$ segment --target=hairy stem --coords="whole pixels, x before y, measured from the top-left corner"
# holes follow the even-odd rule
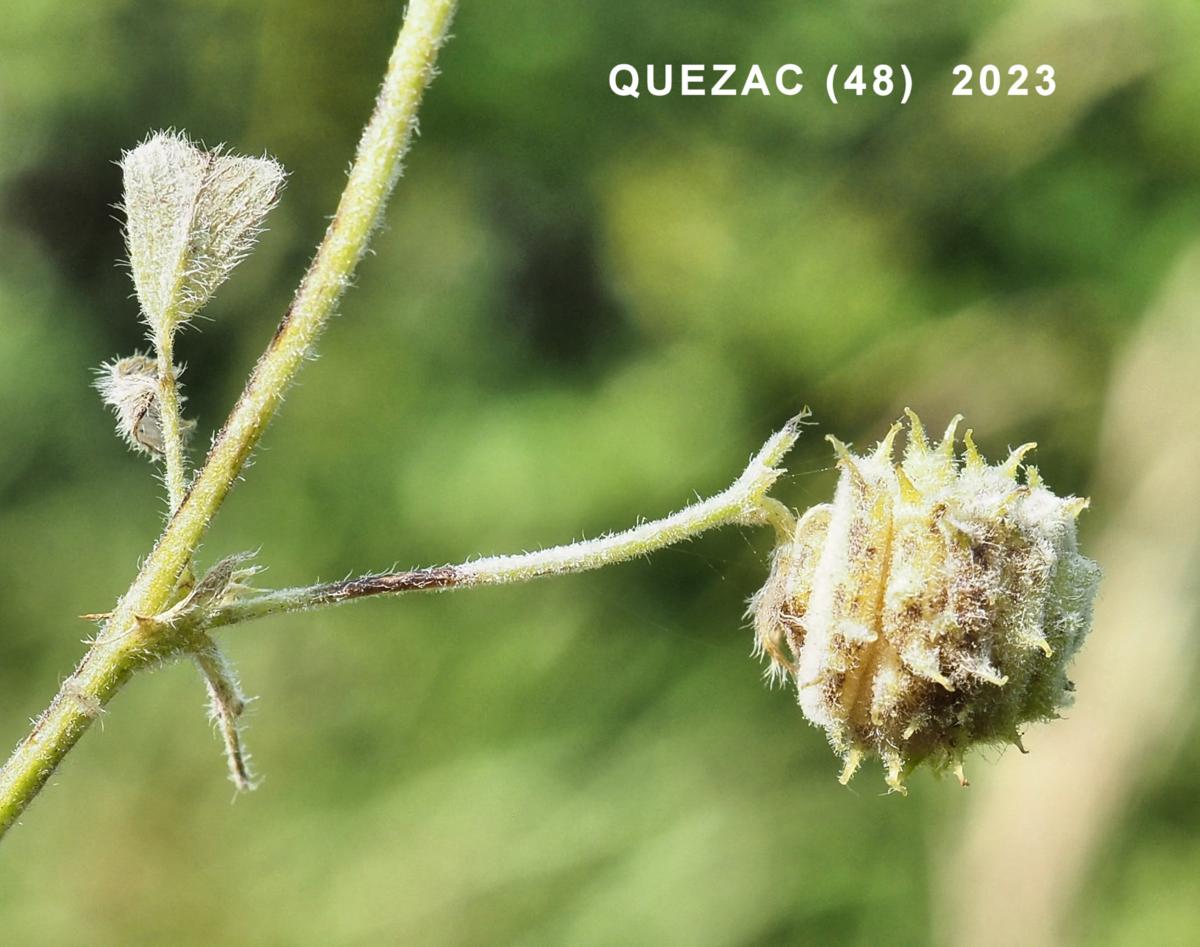
[[[180,400],[178,391],[173,349],[173,333],[169,330],[155,334],[159,336],[156,340],[159,412],[163,446],[166,485],[168,490],[169,511],[172,515],[177,511],[185,495],[188,475],[184,456]]]
[[[792,420],[764,445],[733,485],[711,498],[692,504],[670,516],[603,537],[522,554],[488,557],[459,564],[367,576],[311,586],[266,592],[218,608],[206,624],[211,629],[271,615],[340,604],[375,595],[517,583],[541,577],[586,571],[645,555],[719,526],[771,524],[785,541],[790,540],[796,521],[786,506],[765,494],[780,474],[779,463],[796,440],[803,415]]]
[[[239,726],[239,719],[245,708],[246,700],[228,663],[212,640],[206,640],[192,654],[205,681],[210,699],[210,717],[222,736],[231,779],[241,792],[253,788],[254,783],[243,746]]]
[[[15,822],[76,742],[143,661],[173,652],[161,642],[143,641],[148,629],[164,627],[143,621],[168,606],[178,580],[205,535],[211,519],[227,495],[353,275],[400,171],[402,158],[411,139],[422,94],[433,75],[437,52],[444,40],[455,6],[454,0],[411,0],[370,120],[364,130],[338,209],[290,306],[214,444],[207,459],[127,593],[122,598],[89,652],[0,772],[0,836]]]
[[[76,670],[64,683],[49,706],[35,722],[30,732],[18,745],[0,773],[0,837],[14,824],[31,800],[41,789],[62,759],[103,711],[103,707],[127,682],[137,668],[146,661],[146,655],[138,645],[136,627],[128,637],[95,643]]]

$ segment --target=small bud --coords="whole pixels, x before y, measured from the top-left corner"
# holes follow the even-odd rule
[[[784,641],[796,660],[777,662],[795,680],[804,716],[824,730],[845,763],[841,781],[848,781],[863,758],[880,757],[891,789],[904,793],[904,777],[923,761],[961,776],[963,755],[975,744],[1020,744],[1020,729],[1029,722],[1053,719],[1072,699],[1065,669],[1088,632],[1100,572],[1095,563],[1077,553],[1075,519],[1087,501],[1055,496],[1031,467],[1022,485],[1016,479],[1026,444],[997,466],[986,465],[967,431],[965,460],[954,457],[956,417],[939,445],[929,445],[917,416],[909,411],[908,445],[901,464],[893,464],[892,445],[899,424],[871,455],[857,456],[831,437],[842,473],[833,502],[813,508],[799,521],[793,540],[775,552],[771,577],[752,603],[759,648],[774,656]]]
[[[188,625],[203,627],[214,611],[223,606],[232,604],[254,589],[250,583],[254,576],[263,571],[262,567],[250,564],[256,553],[246,552],[228,556],[216,563],[172,608],[155,616],[155,621],[173,626]]]
[[[256,552],[244,552],[227,556],[215,564],[194,587],[181,605],[187,608],[208,611],[232,603],[254,589],[249,583],[253,577],[263,571],[263,567],[251,564]]]
[[[158,397],[158,376],[155,360],[148,355],[136,354],[102,365],[95,385],[105,404],[112,408],[117,419],[117,431],[131,448],[157,458],[162,458],[164,448]],[[185,437],[195,428],[195,421],[185,421],[181,429]],[[177,366],[172,372],[177,379],[181,371]]]
[[[122,157],[126,235],[135,288],[146,320],[156,333],[169,333],[200,310],[237,264],[248,254],[262,229],[262,220],[275,204],[286,174],[280,164],[269,157],[251,158],[200,150],[181,134],[159,131]]]

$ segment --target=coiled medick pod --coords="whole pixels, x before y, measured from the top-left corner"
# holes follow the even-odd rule
[[[976,744],[1020,744],[1021,727],[1029,722],[1052,719],[1070,702],[1071,684],[1064,672],[1088,631],[1099,574],[1097,564],[1077,553],[1075,520],[1088,500],[1058,497],[1045,486],[1034,467],[1025,467],[1025,483],[1017,483],[1022,458],[1034,445],[1018,447],[1003,464],[987,465],[966,432],[964,458],[955,457],[956,416],[939,445],[930,446],[918,417],[909,410],[908,442],[901,464],[893,463],[893,442],[902,425],[896,423],[873,453],[859,457],[831,436],[841,473],[833,502],[810,509],[799,521],[792,540],[776,550],[768,582],[752,601],[757,645],[772,660],[772,673],[793,677],[804,715],[823,730],[845,762],[840,781],[846,783],[866,756],[881,757],[890,789],[904,793],[903,779],[921,762],[955,771],[963,784],[962,759]]]

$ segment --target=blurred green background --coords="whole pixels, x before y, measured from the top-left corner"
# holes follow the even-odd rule
[[[0,849],[0,941],[13,944],[650,944],[1193,943],[1200,924],[1200,757],[1188,687],[1195,683],[1196,441],[1200,216],[1200,8],[1188,0],[1014,2],[484,3],[467,0],[422,115],[420,136],[371,258],[203,549],[203,562],[256,547],[274,585],[528,549],[628,525],[724,487],[763,439],[803,403],[815,410],[777,494],[799,509],[829,498],[835,478],[823,433],[867,444],[908,404],[936,428],[961,410],[986,454],[1036,438],[1040,468],[1056,490],[1094,496],[1081,541],[1109,572],[1075,713],[1026,737],[1032,755],[981,754],[969,790],[919,774],[907,799],[887,796],[874,766],[844,789],[821,733],[805,724],[791,694],[763,687],[742,610],[766,573],[770,536],[729,529],[632,565],[520,587],[374,602],[232,629],[223,636],[251,694],[248,740],[264,786],[235,804],[195,670],[181,663],[133,682]],[[292,177],[266,237],[180,344],[199,457],[285,307],[333,207],[402,14],[399,2],[27,0],[6,6],[0,42],[0,742],[13,745],[82,652],[83,614],[109,608],[161,526],[163,502],[153,469],[120,445],[90,383],[94,366],[143,344],[116,218],[120,152],[161,126],[282,160]],[[617,62],[802,64],[810,87],[799,97],[616,99],[606,81]],[[1060,89],[1051,99],[951,98],[956,63],[1054,63]],[[825,101],[820,78],[831,63],[908,63],[917,81],[913,99]]]

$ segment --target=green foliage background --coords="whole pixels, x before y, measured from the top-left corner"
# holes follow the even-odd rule
[[[909,403],[934,427],[961,410],[987,454],[1036,437],[1040,468],[1059,492],[1091,492],[1109,370],[1179,260],[1200,235],[1200,9],[1183,0],[1053,5],[1008,2],[488,3],[466,1],[425,110],[418,142],[371,259],[204,548],[204,560],[258,547],[273,585],[536,547],[631,524],[724,486],[767,434],[804,403],[815,411],[779,494],[799,508],[827,499],[835,479],[823,432],[868,443]],[[741,612],[765,574],[769,535],[728,531],[619,569],[516,588],[378,602],[234,629],[224,636],[255,702],[248,735],[264,788],[234,803],[194,669],[180,664],[135,682],[112,706],[0,851],[0,940],[16,944],[866,944],[927,942],[936,926],[935,867],[966,817],[970,794],[922,774],[907,800],[884,796],[875,770],[840,788],[835,759],[787,694],[763,688]],[[281,158],[292,177],[260,250],[216,297],[206,323],[180,340],[190,407],[206,433],[218,425],[282,312],[333,207],[402,13],[398,2],[26,0],[5,9],[0,54],[0,743],[12,745],[81,653],[82,613],[105,610],[125,587],[162,521],[161,488],[144,462],[122,449],[90,384],[90,369],[142,340],[115,214],[120,152],[159,126]],[[1183,943],[1200,927],[1199,755],[1192,716],[1179,720],[1173,764],[1137,787],[1089,876],[1074,931],[1082,944]],[[801,63],[810,87],[798,97],[616,99],[606,87],[615,62]],[[1053,99],[951,99],[953,65],[991,61],[1057,64],[1060,91]],[[828,63],[904,61],[917,77],[913,100],[826,102],[819,87]],[[993,754],[974,765],[976,782],[1021,760]],[[1104,527],[1106,504],[1098,495],[1082,541]]]

